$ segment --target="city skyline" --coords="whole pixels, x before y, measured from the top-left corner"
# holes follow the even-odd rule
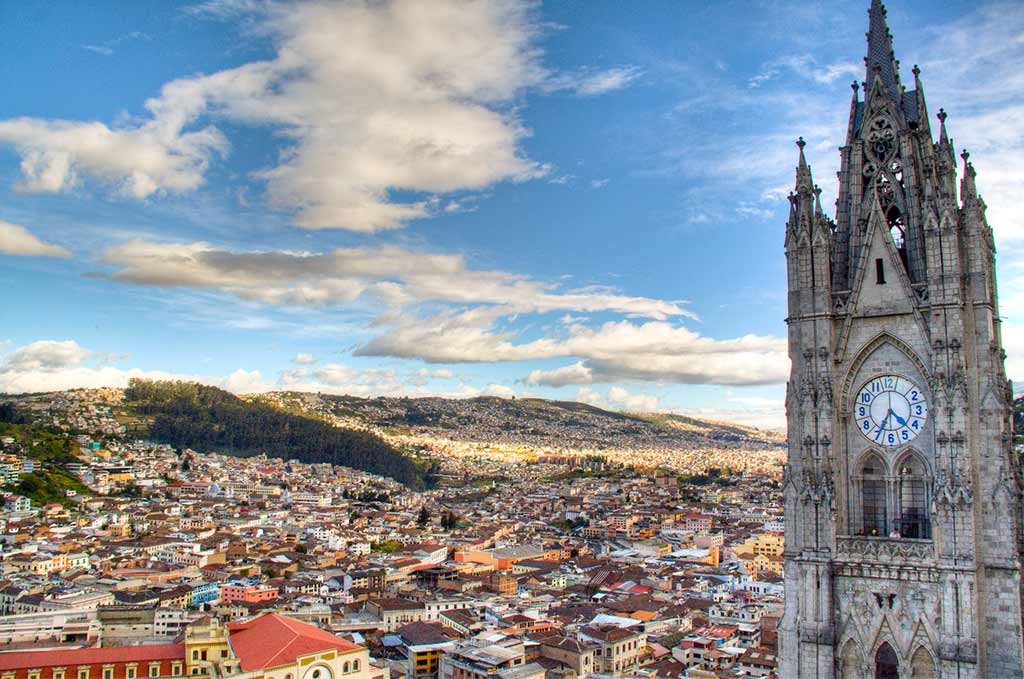
[[[863,0],[810,8],[782,3],[704,7],[657,3],[631,14],[621,6],[433,5],[430,13],[402,3],[376,5],[234,2],[99,7],[88,17],[71,7],[6,7],[2,76],[7,97],[0,108],[0,255],[11,296],[0,356],[0,392],[122,384],[131,376],[194,378],[239,392],[292,389],[363,395],[536,395],[629,410],[669,410],[766,426],[781,426],[786,374],[783,233],[800,135],[831,214],[851,81],[864,79],[863,39],[847,27],[865,25]],[[943,106],[957,152],[969,148],[997,241],[1008,376],[1024,378],[1023,224],[1012,192],[1019,183],[1024,81],[1014,67],[1023,55],[1024,10],[1006,3],[894,4],[888,11],[905,80],[916,62],[933,115]]]

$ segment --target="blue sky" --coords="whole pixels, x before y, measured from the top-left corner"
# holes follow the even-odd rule
[[[285,3],[229,0],[201,3],[4,3],[0,9],[0,282],[8,288],[0,333],[0,391],[124,384],[131,375],[198,379],[240,392],[287,388],[367,395],[538,395],[631,410],[668,410],[780,427],[786,374],[783,230],[799,135],[805,136],[814,175],[831,205],[853,79],[862,80],[867,2],[455,3]],[[1024,216],[1014,200],[1020,189],[1024,120],[1024,9],[1013,3],[890,3],[889,20],[905,80],[918,62],[930,110],[945,108],[956,148],[969,147],[999,246],[1000,286],[1011,377],[1024,378]]]

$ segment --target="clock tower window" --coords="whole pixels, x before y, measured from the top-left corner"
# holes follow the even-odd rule
[[[916,539],[931,539],[931,525],[928,496],[929,479],[925,466],[915,454],[909,454],[897,468],[897,496],[899,503],[898,514],[899,518],[897,527],[900,537]]]
[[[887,510],[885,468],[884,463],[874,454],[870,454],[861,467],[862,529],[863,535],[874,536],[885,536],[887,532]]]

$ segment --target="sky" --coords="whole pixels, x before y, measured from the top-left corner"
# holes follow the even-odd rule
[[[285,389],[361,395],[538,396],[631,411],[670,411],[767,427],[783,427],[786,358],[784,229],[797,155],[794,140],[801,135],[825,205],[832,206],[853,81],[863,80],[868,0],[672,2],[280,2],[233,0],[187,2],[0,2],[0,283],[6,291],[0,315],[0,393],[126,384],[131,376],[197,380],[241,393]],[[931,113],[944,107],[955,150],[969,149],[997,242],[1001,310],[1010,377],[1024,380],[1024,210],[1017,199],[1024,182],[1024,5],[1011,2],[893,2],[887,13],[905,83],[917,63]]]

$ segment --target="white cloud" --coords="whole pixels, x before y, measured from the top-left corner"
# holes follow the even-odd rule
[[[312,354],[303,352],[299,352],[292,360],[292,362],[298,364],[303,365],[307,365],[312,364],[317,362],[317,358]]]
[[[72,255],[66,248],[42,241],[22,226],[6,222],[0,220],[0,254],[68,258]]]
[[[146,285],[219,290],[245,299],[280,305],[321,306],[348,304],[365,297],[390,307],[427,302],[462,304],[501,305],[505,314],[560,311],[610,311],[636,316],[663,319],[675,316],[696,317],[681,302],[620,295],[606,288],[593,287],[565,290],[554,285],[505,272],[470,269],[461,255],[414,252],[396,246],[339,249],[329,253],[253,252],[222,250],[204,243],[170,244],[134,240],[105,250],[101,260],[119,267],[111,276],[116,280]]]
[[[530,372],[525,381],[530,385],[544,385],[554,387],[559,387],[577,384],[591,384],[595,379],[591,368],[580,361],[569,365],[547,371],[538,369]]]
[[[582,387],[576,391],[575,401],[588,404],[599,408],[638,413],[655,412],[660,409],[659,399],[653,395],[635,394],[619,386],[609,388],[607,393],[603,394],[588,387]]]
[[[40,340],[13,349],[0,360],[0,393],[21,393],[44,392],[86,387],[90,388],[107,387],[123,388],[134,377],[159,380],[184,380],[201,382],[240,393],[264,391],[269,387],[262,380],[259,372],[239,370],[225,376],[186,375],[164,371],[150,371],[137,368],[122,369],[111,366],[102,355],[82,347],[73,340]],[[88,358],[97,358],[95,366],[85,363]]]
[[[783,382],[788,374],[787,345],[785,339],[752,335],[723,340],[705,337],[684,327],[661,321],[638,323],[626,320],[606,323],[597,329],[572,324],[563,335],[516,343],[514,334],[494,327],[501,311],[479,309],[456,314],[450,313],[428,319],[399,319],[383,333],[357,349],[355,355],[415,358],[437,363],[515,361],[562,357],[576,357],[584,360],[576,364],[549,371],[534,370],[525,380],[530,385],[564,386],[570,384],[610,383],[623,380],[659,381],[692,384],[765,384]]]
[[[100,122],[57,121],[28,118],[0,121],[0,143],[12,144],[22,157],[22,190],[56,192],[74,187],[87,176],[115,186],[119,192],[140,199],[156,193],[192,191],[200,185],[213,155],[227,153],[229,143],[213,125],[196,129],[208,117],[279,128],[287,145],[278,164],[257,173],[266,183],[269,204],[293,213],[295,224],[309,229],[342,228],[366,232],[398,228],[407,220],[433,214],[432,194],[479,189],[504,180],[522,181],[545,175],[547,167],[524,156],[519,143],[528,134],[510,105],[524,89],[540,84],[548,75],[540,62],[534,11],[529,3],[437,0],[426,5],[410,0],[376,3],[235,3],[231,12],[206,11],[222,17],[250,13],[277,48],[274,58],[215,73],[170,81],[146,106],[149,119],[114,129]],[[614,76],[580,86],[590,90],[614,86]],[[394,199],[395,190],[420,194],[404,202]]]
[[[516,395],[516,391],[513,389],[507,386],[499,384],[488,384],[483,391],[485,395],[501,397],[502,398],[510,398]]]
[[[573,74],[567,73],[550,76],[543,86],[547,91],[570,90],[581,96],[595,96],[626,88],[635,82],[643,74],[640,68],[633,66],[622,66],[601,70],[585,69]]]

